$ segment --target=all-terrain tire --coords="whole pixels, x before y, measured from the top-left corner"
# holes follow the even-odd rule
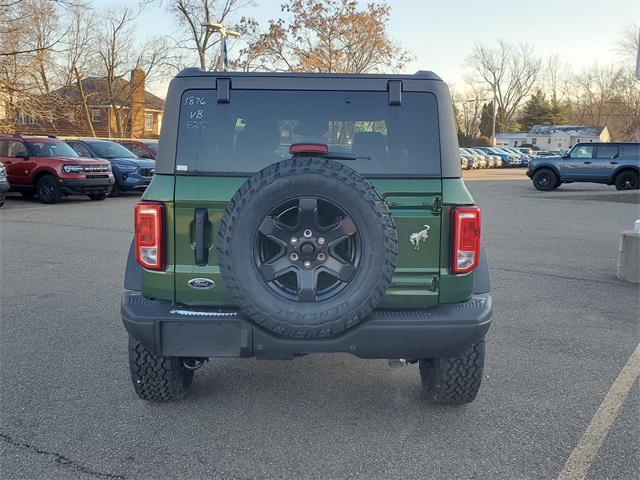
[[[328,159],[303,157],[283,161],[269,166],[254,175],[242,185],[228,204],[220,226],[217,248],[220,269],[226,285],[233,295],[234,301],[253,322],[284,338],[320,338],[336,336],[364,320],[382,299],[391,283],[398,255],[397,233],[386,203],[370,183],[352,168]],[[261,222],[280,203],[307,196],[333,201],[351,217],[357,229],[363,254],[356,272],[349,284],[330,298],[308,302],[297,302],[278,295],[260,275],[252,254],[257,231]]]
[[[617,190],[632,190],[640,188],[639,185],[638,173],[634,171],[630,170],[624,170],[616,175],[615,180],[615,186]]]
[[[58,184],[57,178],[53,175],[48,174],[43,176],[38,180],[36,188],[39,200],[44,203],[49,204],[54,204],[59,203],[62,199],[62,192]]]
[[[484,356],[485,348],[483,339],[456,357],[419,360],[419,366],[422,384],[427,398],[432,402],[450,405],[460,405],[471,402],[475,399],[480,387],[483,375],[484,365]]]
[[[129,361],[131,377],[135,391],[140,398],[145,400],[162,402],[180,399],[185,396],[192,382],[194,372],[184,367],[182,358],[176,357],[165,357],[155,355],[146,349],[143,344],[133,337],[129,335]]]
[[[552,170],[548,168],[541,168],[535,172],[532,178],[533,184],[536,189],[540,191],[549,191],[553,190],[559,186],[560,182],[558,177],[556,173]]]

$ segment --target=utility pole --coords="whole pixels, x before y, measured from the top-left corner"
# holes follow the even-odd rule
[[[201,27],[210,31],[219,33],[221,37],[221,44],[220,53],[216,65],[216,70],[225,71],[228,69],[228,61],[226,40],[227,36],[236,38],[240,37],[241,33],[236,31],[230,30],[220,23],[209,22],[207,23],[202,23]]]
[[[493,100],[492,105],[493,109],[492,122],[492,134],[491,138],[492,146],[496,147],[496,118],[497,114],[496,101],[496,95],[495,86],[493,86]]]

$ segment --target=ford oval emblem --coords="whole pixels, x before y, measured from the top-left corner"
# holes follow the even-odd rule
[[[215,283],[213,280],[206,278],[193,278],[187,282],[190,288],[202,290],[209,289],[215,287]]]

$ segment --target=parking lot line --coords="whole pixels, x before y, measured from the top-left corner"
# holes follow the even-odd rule
[[[599,407],[579,442],[573,450],[557,480],[576,480],[585,478],[616,417],[640,371],[640,344],[638,344]]]

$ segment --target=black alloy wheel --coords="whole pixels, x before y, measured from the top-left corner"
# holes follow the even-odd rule
[[[351,282],[357,272],[361,250],[357,229],[353,221],[343,209],[330,200],[313,197],[303,197],[289,200],[275,207],[261,222],[254,243],[254,258],[255,264],[263,280],[283,298],[300,302],[316,302],[334,297]]]
[[[56,177],[52,175],[47,175],[39,179],[37,186],[37,194],[40,201],[47,204],[51,204],[60,202],[62,198],[62,195],[59,187],[56,181]]]

